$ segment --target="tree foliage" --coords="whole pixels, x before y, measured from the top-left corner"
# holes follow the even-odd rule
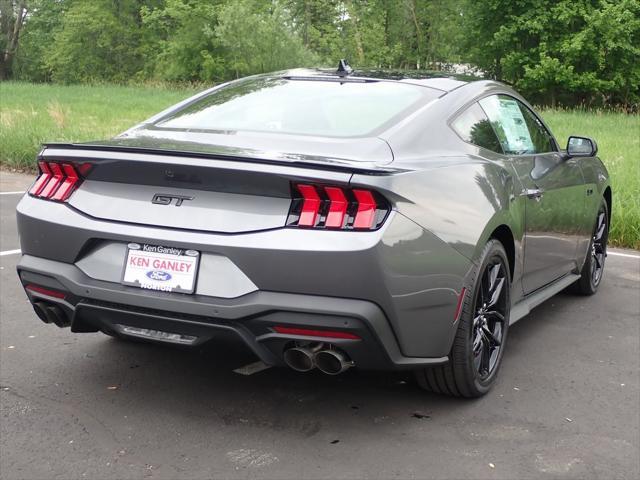
[[[467,1],[463,8],[464,16],[466,59],[498,79],[508,81],[540,103],[597,105],[637,103],[640,99],[640,0],[521,0],[515,1],[499,0]]]
[[[7,78],[12,76],[13,61],[19,44],[20,35],[28,12],[25,0],[0,0],[0,80]]]
[[[640,101],[640,0],[0,0],[0,78],[11,77],[35,81],[78,82],[136,82],[154,80],[177,82],[214,82],[261,72],[312,65],[333,67],[339,58],[346,58],[356,67],[403,69],[447,69],[462,63],[483,71],[488,76],[509,82],[537,102],[550,104],[633,105]]]

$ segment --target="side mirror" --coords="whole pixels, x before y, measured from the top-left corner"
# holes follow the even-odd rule
[[[596,155],[598,150],[596,142],[592,139],[587,137],[569,136],[566,150],[567,158],[580,157],[591,157]]]

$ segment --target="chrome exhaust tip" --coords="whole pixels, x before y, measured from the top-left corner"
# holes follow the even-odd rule
[[[337,375],[356,365],[344,353],[338,350],[321,350],[315,354],[314,361],[318,369],[324,373],[330,375]]]
[[[299,372],[307,372],[315,368],[314,355],[322,348],[322,344],[316,344],[318,345],[295,346],[284,351],[283,357],[286,364],[291,368]]]

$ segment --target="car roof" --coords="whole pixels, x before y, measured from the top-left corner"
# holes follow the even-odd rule
[[[341,75],[334,69],[310,68],[298,68],[277,73],[283,78],[337,81],[394,81],[422,86],[448,92],[472,82],[485,79],[471,75],[439,71],[421,70],[396,70],[374,69],[360,69],[354,70],[347,74]]]

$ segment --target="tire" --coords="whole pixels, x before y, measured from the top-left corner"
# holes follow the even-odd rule
[[[503,246],[498,240],[492,239],[486,245],[481,255],[479,264],[471,274],[469,284],[465,286],[465,290],[459,323],[447,364],[416,371],[415,376],[420,387],[431,392],[469,398],[478,397],[487,393],[495,382],[502,359],[506,343],[509,323],[511,279],[507,255]],[[495,301],[483,302],[490,297],[495,297]]]
[[[570,291],[577,294],[588,296],[596,293],[603,277],[605,264],[609,229],[609,218],[608,205],[603,198],[594,223],[594,228],[586,258],[581,273],[581,278],[569,287]]]

